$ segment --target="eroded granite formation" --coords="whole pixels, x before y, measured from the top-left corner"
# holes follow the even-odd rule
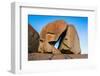
[[[48,24],[44,27],[43,28],[41,32],[40,33],[40,45],[38,51],[42,53],[46,53],[59,54],[63,53],[66,54],[80,54],[81,51],[80,48],[79,38],[76,30],[74,26],[67,23],[62,20],[59,20]],[[60,41],[58,49],[57,50],[54,46],[57,42],[59,39]]]
[[[29,59],[32,60],[31,58],[33,58],[33,60],[38,60],[40,59],[45,60],[50,59],[48,60],[53,59],[65,59],[70,58],[72,57],[68,56],[68,54],[79,55],[81,55],[80,43],[79,39],[78,34],[74,26],[74,25],[69,24],[62,20],[59,20],[49,23],[42,28],[40,34],[33,28],[32,27],[29,23],[28,28],[28,53],[32,53],[30,54],[29,55]],[[55,45],[59,40],[59,44],[58,48],[53,47],[55,46]],[[75,57],[74,55],[73,57]]]

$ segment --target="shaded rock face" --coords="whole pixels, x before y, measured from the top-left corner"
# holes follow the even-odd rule
[[[68,25],[68,28],[67,28],[65,36],[64,36],[60,42],[59,47],[59,49],[62,53],[67,54],[80,54],[81,52],[79,38],[77,32],[74,26],[72,25]]]
[[[59,54],[63,53],[64,54],[79,54],[81,53],[79,40],[78,35],[74,26],[66,23],[62,20],[59,20],[48,24],[44,27],[43,28],[41,32],[40,33],[40,44],[38,50],[38,52],[45,53]],[[59,39],[60,41],[58,49],[57,50],[54,46],[57,42]]]
[[[48,24],[44,27],[43,28],[41,32],[40,33],[40,45],[38,51],[42,53],[50,53],[57,54],[61,54],[61,53],[58,49],[57,50],[54,46],[59,39],[62,33],[66,30],[68,25],[62,20],[59,20]]]
[[[29,23],[28,26],[28,53],[31,53],[38,52],[39,42],[39,37],[40,39],[38,32],[37,33],[33,27],[32,29],[32,27]]]

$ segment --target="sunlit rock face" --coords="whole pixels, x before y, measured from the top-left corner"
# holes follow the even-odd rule
[[[29,24],[28,25],[28,53],[31,53],[38,52],[39,42],[39,37],[40,39],[38,32],[36,32],[34,28]]]
[[[49,23],[44,27],[43,28],[40,34],[40,39],[45,40],[49,41],[47,42],[57,41],[60,35],[66,30],[67,26],[67,25],[63,20],[59,20],[51,23]]]
[[[59,49],[62,53],[67,54],[80,54],[81,52],[79,38],[77,32],[74,26],[69,24],[67,29],[66,32],[65,36],[64,36],[60,42],[59,47]]]

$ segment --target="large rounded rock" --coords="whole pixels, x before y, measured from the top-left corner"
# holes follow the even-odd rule
[[[39,37],[40,39],[38,32],[36,32],[34,28],[29,24],[28,25],[28,53],[38,52],[39,42]]]
[[[43,27],[42,31],[40,33],[40,41],[39,52],[43,52],[42,53],[44,52],[56,54],[60,54],[60,51],[54,47],[55,44],[59,39],[62,34],[67,28],[67,23],[66,23],[62,20],[58,20],[56,21],[48,24],[44,27]]]

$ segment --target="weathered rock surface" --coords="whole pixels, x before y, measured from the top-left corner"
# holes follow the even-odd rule
[[[39,37],[40,39],[38,32],[37,33],[33,27],[32,29],[32,27],[29,23],[28,25],[28,53],[38,52],[39,42]]]
[[[31,60],[51,60],[64,59],[83,59],[81,58],[85,59],[88,58],[88,54],[51,54],[45,53],[47,54],[43,53],[30,53],[28,54],[28,58],[29,62]]]
[[[40,43],[38,51],[42,53],[46,52],[48,53],[59,54],[63,53],[64,54],[80,54],[81,52],[79,38],[76,30],[74,26],[66,23],[62,20],[59,20],[48,24],[44,27],[43,28],[41,32],[40,33]],[[58,49],[57,50],[54,46],[57,42],[59,39],[60,41]]]
[[[61,54],[61,52],[52,45],[51,45],[46,41],[42,42],[41,40],[40,43],[39,47],[38,52],[43,53],[50,53],[57,54]]]
[[[65,56],[68,56],[72,59],[80,59],[85,58],[83,59],[88,58],[88,54],[65,54]]]
[[[40,34],[40,41],[39,52],[43,52],[41,53],[46,52],[47,52],[55,54],[61,54],[61,52],[53,46],[55,45],[55,44],[58,40],[61,35],[67,28],[67,22],[66,24],[63,20],[59,20],[48,24],[44,27],[43,28]]]
[[[65,37],[59,42],[62,44],[59,45],[59,49],[62,53],[67,54],[80,54],[81,52],[79,38],[77,32],[74,26],[72,25],[68,25],[68,27],[66,31]]]
[[[53,60],[54,59],[65,59],[65,58],[64,54],[55,54],[57,55],[53,55],[51,59]]]
[[[51,60],[51,59],[53,55],[51,54],[38,53],[32,53],[28,54],[28,60]]]
[[[41,40],[45,40],[49,42],[56,41],[57,41],[60,35],[65,31],[67,27],[67,23],[66,23],[62,20],[58,20],[54,22],[48,24],[44,27],[43,28],[40,34],[40,38]]]

